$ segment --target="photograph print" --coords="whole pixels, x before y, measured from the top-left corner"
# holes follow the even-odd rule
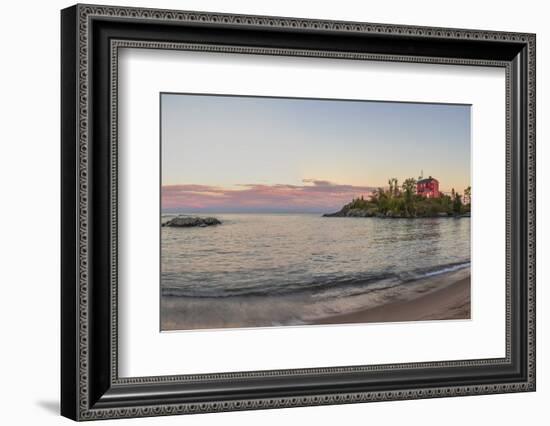
[[[161,194],[160,207],[161,236],[160,331],[405,322],[436,320],[469,320],[471,315],[471,184],[470,179],[471,105],[174,93],[160,93]]]

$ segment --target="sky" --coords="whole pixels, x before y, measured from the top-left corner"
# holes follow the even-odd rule
[[[162,210],[188,212],[328,212],[338,210],[356,196],[367,196],[376,187],[387,187],[389,178],[394,177],[401,182],[408,177],[433,176],[440,181],[440,190],[447,192],[453,188],[461,193],[470,183],[470,105],[461,105],[255,97],[179,94],[162,93],[161,101]]]

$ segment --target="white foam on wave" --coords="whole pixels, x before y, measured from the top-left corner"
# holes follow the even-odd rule
[[[168,297],[162,299],[162,314],[168,321],[180,323],[179,329],[200,329],[223,328],[298,326],[314,323],[319,320],[334,316],[356,312],[395,302],[408,301],[449,285],[469,275],[468,263],[445,268],[448,271],[438,270],[428,276],[412,281],[372,288],[368,291],[359,293],[344,292],[340,294],[335,293],[327,297],[319,297],[305,293],[281,296],[253,296],[222,298],[202,298]]]

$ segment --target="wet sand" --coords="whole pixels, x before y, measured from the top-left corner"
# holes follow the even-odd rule
[[[319,301],[309,293],[284,297],[199,298],[161,297],[161,331],[180,330],[292,326],[362,323],[374,323],[458,319],[470,319],[470,267],[459,270],[420,279],[389,288],[384,288],[349,297],[337,296]]]
[[[388,303],[380,306],[351,313],[332,316],[311,322],[313,324],[334,324],[357,323],[414,321],[429,320],[458,319],[471,319],[470,300],[470,275],[443,288],[435,290],[411,300]]]

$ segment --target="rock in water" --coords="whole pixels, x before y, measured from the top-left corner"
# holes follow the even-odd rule
[[[179,216],[174,218],[173,218],[162,224],[162,226],[173,227],[205,227],[210,226],[217,225],[221,224],[221,221],[214,217],[207,217],[183,216]]]

